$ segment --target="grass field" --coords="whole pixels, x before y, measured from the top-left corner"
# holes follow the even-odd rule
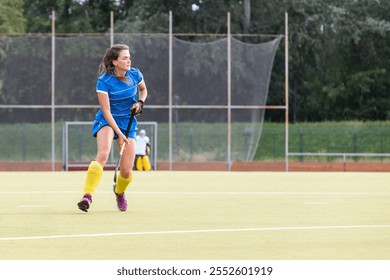
[[[111,190],[113,171],[106,171],[103,176],[89,213],[79,211],[76,205],[82,194],[85,172],[0,173],[0,259],[5,260],[155,260],[253,260],[257,259],[282,260],[390,260],[390,173],[297,173],[217,172],[136,172],[134,181],[128,193],[129,207],[128,212],[120,212],[116,209],[115,198]]]

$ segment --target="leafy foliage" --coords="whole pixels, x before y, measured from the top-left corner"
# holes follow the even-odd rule
[[[0,33],[19,33],[25,31],[25,20],[23,14],[23,0],[2,0],[0,3]]]

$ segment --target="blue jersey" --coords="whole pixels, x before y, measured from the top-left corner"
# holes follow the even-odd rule
[[[99,77],[96,84],[96,91],[101,94],[108,94],[111,113],[121,131],[125,133],[130,116],[130,109],[137,101],[137,90],[138,86],[143,80],[143,74],[136,68],[131,68],[126,74],[127,81],[121,81],[114,76],[106,72]],[[109,125],[104,116],[102,109],[99,109],[96,115],[92,130],[92,134],[96,137],[98,131],[103,127]],[[131,138],[135,138],[137,129],[137,120],[134,118],[130,132],[128,136]],[[117,139],[116,133],[113,139]]]
[[[113,75],[106,72],[99,77],[97,81],[96,87],[96,91],[104,94],[108,94],[110,103],[111,114],[114,116],[123,116],[130,115],[130,109],[137,100],[137,86],[143,81],[143,76],[140,71],[136,68],[132,68],[126,72],[126,77],[128,81],[122,81],[118,79]]]

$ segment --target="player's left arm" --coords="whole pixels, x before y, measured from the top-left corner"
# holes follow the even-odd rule
[[[144,103],[146,99],[148,94],[146,85],[144,81],[142,80],[140,84],[138,85],[139,95],[139,100],[142,100]]]
[[[137,102],[132,106],[131,110],[136,110],[136,116],[141,114],[142,112],[143,106],[148,94],[146,85],[144,81],[142,80],[138,85],[139,94],[139,98]]]

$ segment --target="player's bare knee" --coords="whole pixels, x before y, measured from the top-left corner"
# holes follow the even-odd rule
[[[103,151],[99,151],[96,157],[96,162],[97,160],[100,164],[105,165],[107,163],[109,156],[109,152]]]
[[[132,170],[130,169],[126,169],[122,170],[121,168],[120,173],[123,178],[129,178],[131,176]]]

